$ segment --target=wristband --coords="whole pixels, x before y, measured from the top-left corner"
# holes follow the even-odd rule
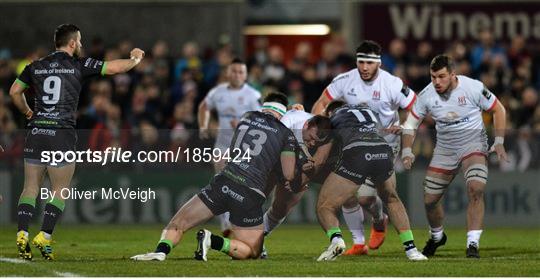
[[[402,158],[407,157],[414,157],[414,154],[412,152],[412,148],[408,147],[407,148],[403,148],[402,151]]]
[[[494,141],[494,145],[498,145],[499,144],[503,145],[504,143],[504,137],[500,136],[496,136]]]

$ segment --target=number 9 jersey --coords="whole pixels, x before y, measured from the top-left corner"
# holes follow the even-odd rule
[[[79,58],[73,57],[63,51],[56,51],[45,57],[33,62],[29,65],[27,65],[16,81],[24,87],[29,88],[35,93],[35,101],[34,114],[29,124],[30,127],[63,128],[74,128],[76,123],[75,117],[80,93],[83,81],[87,78],[97,75],[105,73],[106,63],[102,61],[91,58]]]

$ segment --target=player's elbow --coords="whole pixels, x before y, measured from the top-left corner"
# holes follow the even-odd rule
[[[13,99],[21,96],[22,92],[22,91],[17,90],[12,87],[9,92],[9,96]]]

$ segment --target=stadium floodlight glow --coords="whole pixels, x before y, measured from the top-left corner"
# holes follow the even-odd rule
[[[296,24],[292,25],[252,25],[244,27],[244,35],[326,35],[330,33],[330,27],[325,24]]]

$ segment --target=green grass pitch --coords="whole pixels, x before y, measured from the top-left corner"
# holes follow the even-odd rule
[[[316,259],[328,243],[323,231],[317,225],[284,225],[277,229],[265,242],[271,257],[266,260],[234,261],[220,252],[210,251],[208,262],[199,262],[192,259],[196,244],[195,237],[196,230],[189,231],[180,245],[173,250],[165,262],[132,262],[128,258],[135,254],[152,251],[159,237],[162,226],[87,225],[79,226],[60,225],[55,233],[55,251],[57,260],[53,262],[44,261],[38,251],[33,249],[35,259],[31,262],[11,262],[11,259],[17,259],[15,244],[15,226],[3,226],[0,231],[0,276],[203,276],[415,276],[540,276],[540,229],[497,229],[487,228],[483,233],[480,247],[481,259],[465,259],[465,231],[461,229],[450,229],[446,231],[448,238],[447,244],[438,251],[438,255],[426,262],[409,262],[405,256],[395,232],[390,230],[386,241],[380,250],[370,251],[369,256],[349,257],[342,256],[333,262],[316,262]],[[414,230],[416,243],[421,249],[427,237],[427,230]],[[351,245],[350,235],[345,233],[347,245]],[[33,228],[30,237],[34,236],[37,228]],[[216,227],[209,227],[216,232]]]

